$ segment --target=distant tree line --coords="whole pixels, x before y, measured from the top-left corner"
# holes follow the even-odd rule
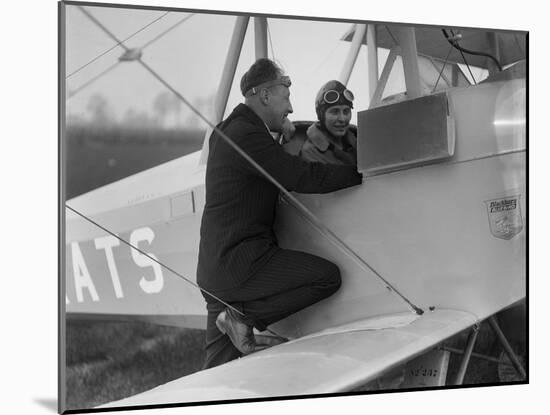
[[[204,129],[163,129],[150,126],[146,128],[135,126],[130,127],[113,124],[102,125],[92,124],[78,124],[67,126],[62,144],[65,150],[65,194],[68,199],[123,178],[201,149],[205,133]]]
[[[97,93],[90,96],[85,107],[86,113],[76,114],[69,101],[67,105],[68,112],[67,119],[67,125],[74,125],[91,124],[97,127],[106,127],[116,125],[122,125],[129,128],[178,128],[193,129],[205,128],[205,124],[194,112],[187,110],[180,99],[169,91],[162,91],[157,94],[151,103],[151,111],[137,110],[130,104],[122,118],[118,119],[109,100],[103,94]],[[214,97],[199,97],[194,99],[193,106],[208,117],[211,105]]]

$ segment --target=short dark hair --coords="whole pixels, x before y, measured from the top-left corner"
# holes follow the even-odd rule
[[[257,60],[241,78],[240,87],[243,96],[252,88],[265,82],[276,80],[285,73],[276,63],[269,59],[265,58],[261,58]]]

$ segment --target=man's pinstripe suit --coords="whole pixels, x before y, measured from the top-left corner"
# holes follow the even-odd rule
[[[215,131],[210,138],[206,177],[206,201],[202,219],[197,280],[200,286],[242,311],[250,325],[262,330],[267,326],[334,293],[340,287],[340,274],[336,265],[324,259],[306,253],[279,248],[273,227],[279,190],[219,136]],[[239,104],[219,128],[271,175],[288,190],[304,193],[326,193],[361,183],[361,177],[353,166],[328,165],[320,163],[309,163],[286,153],[280,145],[274,141],[262,119],[245,104]],[[226,307],[206,294],[208,312],[205,367],[212,367],[241,356],[227,336],[219,332],[215,324],[216,317]]]

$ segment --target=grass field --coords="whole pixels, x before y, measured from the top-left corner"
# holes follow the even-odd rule
[[[139,393],[172,380],[200,370],[204,358],[203,353],[204,330],[199,330],[160,326],[137,322],[67,321],[67,346],[66,350],[67,362],[67,409],[80,409],[89,408]]]

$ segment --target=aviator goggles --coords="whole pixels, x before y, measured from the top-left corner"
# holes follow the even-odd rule
[[[245,97],[247,97],[255,94],[259,92],[260,89],[274,87],[272,86],[282,85],[288,88],[289,87],[291,86],[291,81],[289,76],[281,76],[281,77],[275,80],[265,82],[258,85],[250,89],[246,92]]]
[[[327,90],[323,95],[323,101],[328,104],[332,104],[338,102],[340,98],[340,94],[338,91],[334,90]],[[353,103],[354,97],[353,93],[350,90],[346,89],[342,92],[344,98],[348,101],[352,103]]]

